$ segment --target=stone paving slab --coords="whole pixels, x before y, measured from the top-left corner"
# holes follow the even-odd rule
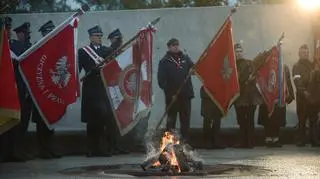
[[[242,172],[244,171],[234,171],[216,176],[209,176],[204,178],[290,178],[320,178],[320,148],[313,148],[309,147],[303,148],[298,148],[294,146],[286,146],[283,148],[272,149],[261,147],[253,149],[236,149],[214,150],[196,150],[199,156],[203,159],[205,164],[223,164],[246,165],[250,165],[260,167],[268,171],[261,173],[258,171]],[[145,158],[145,154],[134,154],[117,156],[106,158],[101,157],[93,158],[88,158],[81,156],[68,156],[60,159],[48,160],[37,159],[23,163],[2,163],[0,167],[0,179],[26,179],[37,178],[46,179],[61,178],[66,179],[73,178],[77,179],[86,178],[90,179],[99,178],[134,178],[131,176],[115,175],[115,174],[104,177],[69,175],[62,175],[59,171],[70,168],[77,167],[118,164],[132,164],[136,163],[140,164]],[[191,178],[189,177],[161,177],[164,178]],[[143,177],[146,178],[155,178],[153,177]]]

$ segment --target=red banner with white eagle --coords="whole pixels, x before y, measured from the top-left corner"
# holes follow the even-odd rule
[[[104,66],[101,70],[102,79],[112,107],[116,122],[121,135],[125,135],[127,133],[142,119],[146,118],[149,114],[152,103],[151,95],[152,97],[152,54],[153,30],[149,29],[144,29],[139,32],[137,37],[132,44],[112,61]]]
[[[11,57],[10,56],[10,50],[9,45],[8,36],[6,32],[3,27],[0,35],[2,36],[1,40],[1,44],[0,55],[1,55],[0,62],[0,84],[1,88],[0,97],[0,134],[8,130],[13,126],[19,122],[20,118],[20,107],[17,88],[16,85],[15,76]]]
[[[196,65],[195,70],[197,75],[203,83],[205,91],[220,110],[223,115],[226,115],[230,107],[239,95],[240,90],[238,80],[238,76],[235,59],[235,55],[233,45],[232,28],[232,24],[231,17],[228,17],[208,46],[206,50],[203,53]]]
[[[20,61],[20,71],[32,97],[33,101],[46,124],[50,128],[62,119],[68,106],[76,101],[76,99],[79,95],[79,81],[77,73],[78,69],[76,61],[76,34],[78,21],[77,18],[71,18],[51,32],[19,57]]]
[[[266,61],[263,66],[259,69],[256,79],[257,83],[257,87],[259,90],[263,98],[268,110],[269,116],[271,116],[274,110],[274,108],[276,104],[285,105],[285,100],[286,90],[287,88],[284,76],[284,72],[282,63],[280,50],[281,50],[280,45],[278,46],[274,46],[271,50],[271,54],[267,57]]]

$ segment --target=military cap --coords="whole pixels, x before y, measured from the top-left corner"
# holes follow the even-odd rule
[[[117,38],[122,36],[122,35],[119,29],[117,29],[113,31],[108,35],[108,39]]]
[[[171,38],[167,43],[167,45],[168,47],[172,45],[179,45],[179,40],[175,38]]]
[[[53,22],[53,21],[50,20],[48,21],[40,27],[38,31],[43,33],[52,31],[55,27],[55,26]]]
[[[4,21],[6,29],[7,28],[11,28],[12,26],[12,18],[8,16],[6,16],[5,18],[4,16]]]
[[[19,26],[12,30],[15,31],[17,33],[21,32],[25,32],[30,33],[30,28],[29,30],[30,26],[30,23],[28,22],[27,22],[23,23],[23,24]]]
[[[103,34],[101,27],[98,25],[97,25],[93,27],[88,30],[89,36],[98,35],[102,36]]]
[[[240,43],[236,43],[235,45],[234,43],[234,49],[240,49],[238,48],[243,49],[242,45]]]

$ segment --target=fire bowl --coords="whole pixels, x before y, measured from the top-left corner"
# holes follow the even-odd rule
[[[72,168],[65,169],[59,172],[64,175],[78,176],[103,177],[111,177],[132,176],[136,177],[157,176],[202,176],[200,177],[217,175],[240,176],[244,176],[259,173],[260,175],[267,172],[272,172],[268,170],[257,166],[241,165],[227,164],[203,165],[203,169],[200,171],[187,172],[175,173],[165,172],[157,170],[150,170],[145,171],[141,169],[141,164],[119,164],[115,165],[88,166]]]

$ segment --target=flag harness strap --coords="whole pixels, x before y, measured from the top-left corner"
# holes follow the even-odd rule
[[[97,54],[91,47],[87,45],[88,46],[86,46],[82,48],[91,58],[95,63],[97,65],[101,63],[104,59]]]

